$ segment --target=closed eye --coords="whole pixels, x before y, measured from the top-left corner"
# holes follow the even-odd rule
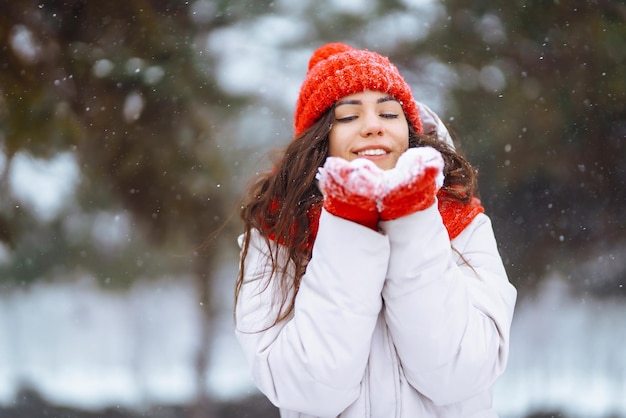
[[[356,115],[352,115],[343,117],[339,118],[336,118],[336,121],[342,123],[346,123],[357,119],[359,117]],[[400,115],[396,113],[382,113],[379,115],[381,118],[388,119],[397,119]]]

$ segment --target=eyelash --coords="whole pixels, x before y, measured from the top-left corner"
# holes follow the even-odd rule
[[[383,113],[379,115],[379,116],[385,119],[396,119],[400,116],[399,115],[394,113]],[[349,116],[342,118],[337,118],[336,121],[341,123],[342,122],[349,122],[354,120],[358,117],[355,115],[353,116]]]

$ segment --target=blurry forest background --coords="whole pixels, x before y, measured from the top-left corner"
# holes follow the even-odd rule
[[[188,417],[277,416],[252,387],[232,335],[232,288],[237,270],[238,196],[254,172],[267,168],[266,153],[290,141],[294,105],[310,53],[324,42],[340,41],[388,55],[406,77],[416,97],[436,110],[456,135],[459,146],[479,169],[480,196],[491,218],[510,278],[520,292],[510,365],[496,391],[496,406],[503,417],[626,417],[626,360],[621,352],[626,342],[626,262],[626,5],[623,1],[435,0],[230,0],[20,1],[0,0],[0,415],[10,417],[156,416]]]

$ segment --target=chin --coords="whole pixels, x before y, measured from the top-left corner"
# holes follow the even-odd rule
[[[386,159],[375,163],[379,168],[383,170],[389,170],[393,169],[396,165],[397,161],[397,159]]]
[[[389,170],[393,169],[395,167],[395,163],[386,162],[383,162],[375,164],[379,167],[379,168],[386,171]]]

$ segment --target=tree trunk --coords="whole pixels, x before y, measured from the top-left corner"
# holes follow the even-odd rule
[[[213,321],[214,317],[211,305],[210,290],[211,277],[213,273],[213,261],[214,257],[212,253],[208,252],[202,256],[196,256],[194,260],[195,284],[197,292],[197,299],[200,312],[199,345],[195,360],[196,382],[196,398],[190,410],[190,418],[210,418],[215,417],[215,407],[214,402],[207,389],[208,377],[208,369],[210,364],[211,344],[213,333]]]

